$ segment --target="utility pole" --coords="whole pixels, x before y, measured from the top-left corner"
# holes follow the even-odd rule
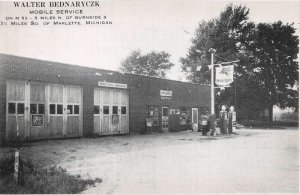
[[[211,48],[210,47],[209,51],[211,54],[211,115],[214,115],[215,113],[215,101],[214,86],[214,54],[216,51],[215,49]]]

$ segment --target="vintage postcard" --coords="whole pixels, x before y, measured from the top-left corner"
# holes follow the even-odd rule
[[[225,1],[179,0],[18,0],[0,2],[0,194],[71,194],[76,193],[103,194],[203,194],[216,193],[227,194],[238,193],[299,194],[299,72],[300,1]]]

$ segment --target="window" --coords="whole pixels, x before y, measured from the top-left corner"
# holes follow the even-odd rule
[[[79,105],[74,105],[74,114],[79,114]]]
[[[94,106],[94,114],[100,114],[100,111],[99,106]]]
[[[44,114],[45,112],[45,104],[30,104],[30,114]]]
[[[63,108],[62,104],[57,104],[57,114],[63,114]]]
[[[200,112],[202,115],[206,114],[207,110],[208,112],[209,110],[208,106],[200,106]]]
[[[162,115],[164,116],[168,116],[168,113],[169,109],[167,108],[163,108],[163,112]]]
[[[159,107],[157,106],[147,106],[146,109],[146,116],[147,118],[151,118],[153,121],[153,126],[158,126],[159,122]]]
[[[187,125],[188,123],[188,119],[189,115],[188,112],[189,114],[188,109],[187,107],[181,107],[180,110],[180,125]]]
[[[41,114],[45,114],[45,104],[38,104],[38,113]]]
[[[37,114],[37,104],[30,104],[30,114]]]
[[[109,114],[109,106],[103,106],[103,114]]]
[[[56,114],[55,108],[55,104],[50,104],[50,114]]]
[[[124,114],[125,116],[126,112],[126,106],[121,106],[121,114]]]
[[[49,108],[50,106],[50,114],[63,114],[63,105],[61,104],[50,104]]]
[[[79,105],[67,105],[67,113],[70,114],[79,114]]]
[[[16,104],[14,103],[9,103],[8,106],[8,113],[11,114],[15,114],[16,112]]]
[[[113,114],[118,114],[118,106],[113,106]]]
[[[73,114],[73,105],[67,105],[67,113],[69,114]]]
[[[24,103],[18,103],[17,106],[17,113],[20,114],[24,114]]]

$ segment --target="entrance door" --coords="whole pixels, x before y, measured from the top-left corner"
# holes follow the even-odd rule
[[[168,132],[169,130],[169,107],[162,107],[162,131],[164,132]]]
[[[193,131],[198,131],[198,108],[192,108],[192,123]]]

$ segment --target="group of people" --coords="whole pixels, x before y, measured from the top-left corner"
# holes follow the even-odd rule
[[[235,129],[236,125],[236,113],[233,106],[230,107],[229,111],[226,110],[226,106],[224,105],[223,105],[219,114],[219,120],[220,118],[219,125],[220,131],[216,132],[214,121],[215,121],[214,115],[209,115],[208,110],[202,118],[202,134],[204,135],[213,136],[216,134],[221,134],[225,135],[228,134],[232,134]]]

